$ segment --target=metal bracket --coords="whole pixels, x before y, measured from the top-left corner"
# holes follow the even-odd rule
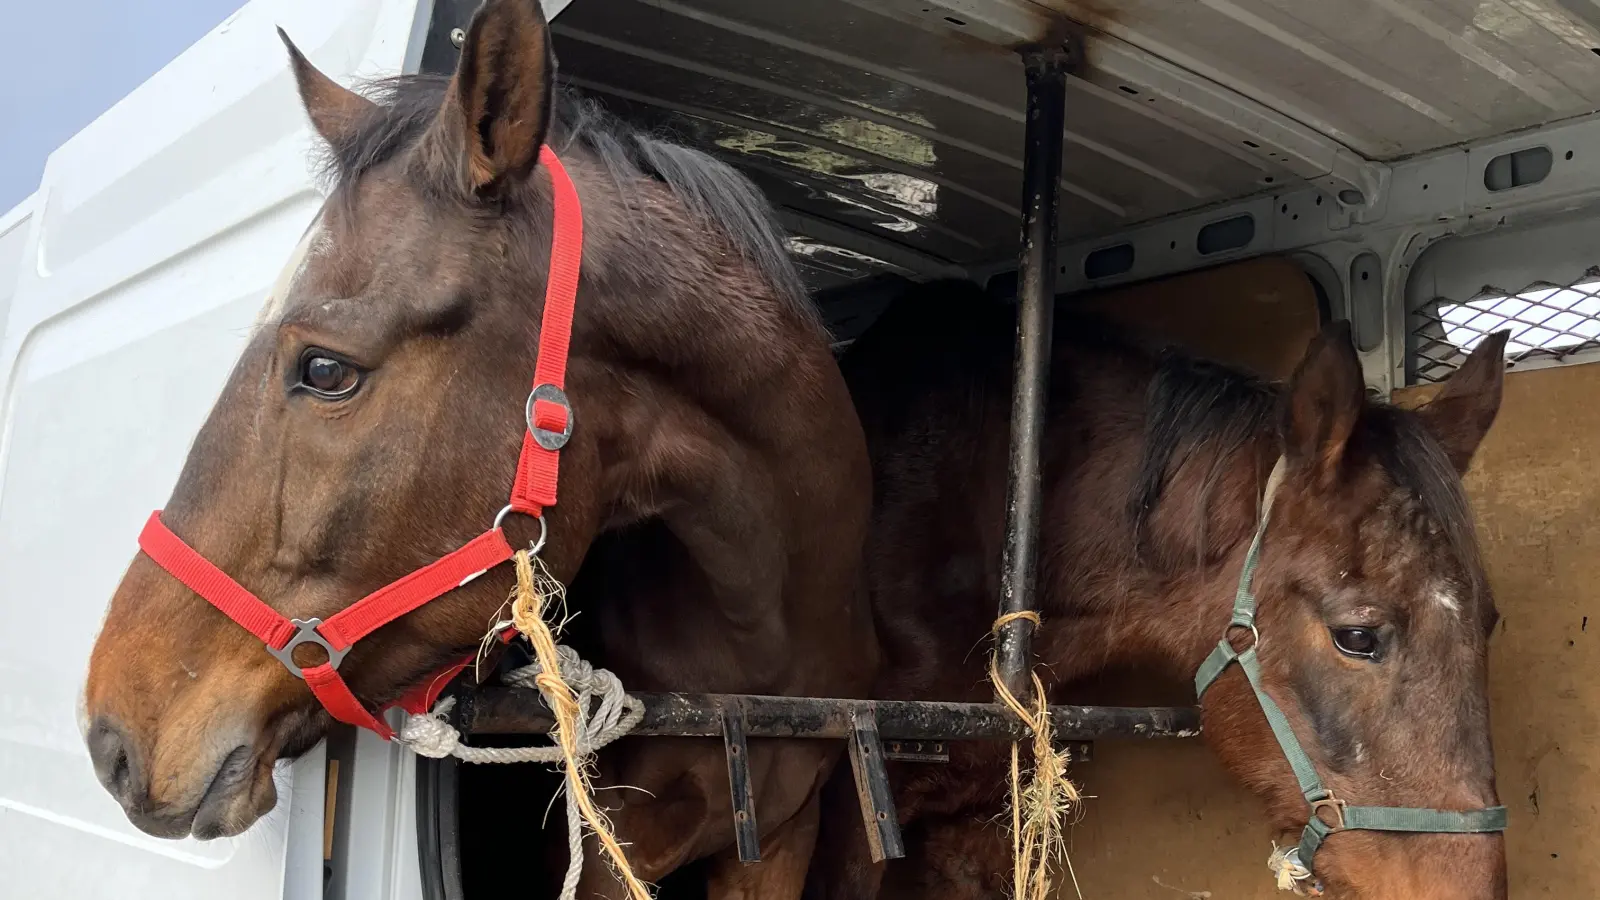
[[[1056,741],[1057,748],[1064,752],[1068,760],[1075,763],[1092,761],[1094,744],[1092,741]]]
[[[749,752],[746,737],[746,722],[742,705],[736,700],[722,706],[722,725],[732,802],[737,851],[741,862],[748,864],[760,862],[761,857],[759,830],[748,765]]]
[[[317,629],[323,623],[319,617],[308,619],[292,619],[291,622],[297,629],[294,635],[280,648],[275,648],[268,645],[267,650],[288,668],[291,673],[304,680],[305,676],[302,669],[293,659],[293,651],[302,644],[313,644],[323,648],[328,658],[326,663],[336,670],[350,649],[336,650],[332,645]]]
[[[851,712],[852,731],[849,754],[873,862],[902,858],[906,854],[885,766],[886,756],[879,733],[875,712],[868,708],[855,710]]]
[[[889,741],[885,746],[884,758],[890,761],[927,763],[949,763],[950,757],[947,744],[942,741]]]

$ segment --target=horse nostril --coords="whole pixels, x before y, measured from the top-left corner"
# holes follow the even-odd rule
[[[93,724],[87,737],[88,750],[97,776],[102,784],[118,802],[126,805],[134,788],[138,773],[129,745],[120,727],[113,721],[101,716]]]

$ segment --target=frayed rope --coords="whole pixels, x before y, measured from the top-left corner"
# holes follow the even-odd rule
[[[553,632],[545,619],[547,597],[560,597],[562,588],[544,567],[543,562],[526,550],[520,550],[513,557],[518,582],[511,608],[513,625],[531,642],[540,670],[533,680],[553,714],[556,723],[551,732],[563,754],[566,798],[569,807],[576,806],[578,814],[600,843],[616,875],[626,888],[631,900],[652,900],[649,891],[633,872],[605,814],[594,803],[589,771],[593,756],[580,746],[584,709],[575,690],[563,676],[560,656]],[[581,866],[581,856],[569,866],[568,878],[575,893],[576,885],[572,870]]]
[[[1000,701],[1028,728],[1032,736],[1032,769],[1023,772],[1020,742],[1012,742],[1009,786],[1011,807],[1013,852],[1013,887],[1015,900],[1051,900],[1053,872],[1064,864],[1080,899],[1082,895],[1066,851],[1063,820],[1080,805],[1080,792],[1067,776],[1068,755],[1055,747],[1050,712],[1044,686],[1036,673],[1031,673],[1033,709],[1029,709],[1015,696],[998,673],[997,660],[991,656],[990,677]],[[1004,626],[1014,621],[1029,621],[1036,629],[1042,621],[1035,611],[1006,613],[995,620],[992,631],[997,638]]]

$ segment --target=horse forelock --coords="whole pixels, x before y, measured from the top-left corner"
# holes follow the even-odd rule
[[[1197,464],[1208,467],[1200,481],[1200,507],[1205,509],[1220,478],[1243,450],[1274,437],[1283,387],[1230,367],[1168,351],[1161,359],[1145,396],[1146,430],[1141,457],[1127,505],[1137,535],[1144,536],[1150,519],[1184,467]],[[1466,581],[1475,611],[1493,617],[1474,529],[1471,510],[1460,478],[1446,452],[1416,414],[1382,403],[1369,401],[1350,440],[1359,457],[1375,462],[1416,512],[1423,531],[1438,530],[1451,561]],[[1387,505],[1376,509],[1393,512]]]

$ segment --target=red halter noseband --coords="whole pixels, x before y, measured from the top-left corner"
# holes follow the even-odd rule
[[[438,560],[370,594],[327,619],[289,619],[252,594],[175,535],[154,511],[139,537],[140,547],[156,564],[265,643],[268,651],[304,680],[327,711],[338,721],[370,729],[387,740],[394,734],[385,722],[359,702],[337,670],[351,646],[382,626],[467,583],[514,556],[500,526],[511,512],[537,517],[541,534],[533,549],[542,547],[546,536],[543,511],[556,503],[559,452],[572,434],[573,417],[564,384],[582,253],[583,229],[581,204],[573,183],[555,153],[544,146],[539,159],[551,176],[554,198],[554,227],[549,274],[533,389],[525,407],[526,429],[508,505],[495,517],[491,529]],[[432,676],[391,705],[419,714],[427,711],[447,683],[471,662],[471,657]],[[301,669],[291,658],[295,647],[308,643],[323,647],[329,660],[319,665]]]

